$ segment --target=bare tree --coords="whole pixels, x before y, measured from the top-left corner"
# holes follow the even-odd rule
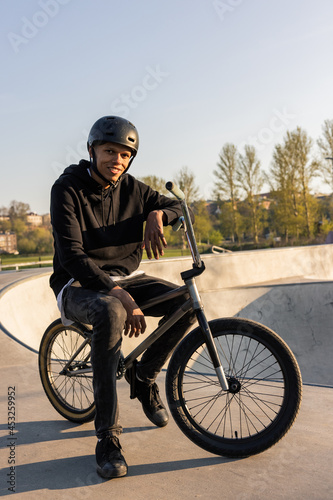
[[[10,203],[10,206],[8,212],[9,215],[11,220],[12,221],[19,218],[20,219],[25,219],[25,218],[27,214],[30,210],[30,205],[25,203],[16,201],[15,200]]]
[[[305,212],[306,226],[306,233],[309,238],[313,230],[311,230],[312,216],[309,203],[309,191],[311,182],[314,177],[318,175],[319,167],[318,163],[311,158],[311,152],[313,143],[312,139],[308,136],[307,132],[299,127],[294,131],[287,134],[286,146],[292,150],[292,155],[296,161],[295,165],[299,180],[302,200]]]
[[[237,204],[239,197],[239,187],[237,183],[237,170],[239,158],[236,146],[230,143],[226,143],[223,147],[219,156],[219,161],[217,164],[218,169],[214,170],[214,174],[217,178],[215,192],[217,198],[230,202],[231,206],[231,219],[232,233],[231,235],[232,241],[235,241],[235,237],[238,237],[237,210]]]
[[[262,188],[264,181],[264,179],[260,169],[260,162],[257,156],[255,148],[249,145],[245,145],[244,155],[240,155],[239,163],[236,174],[237,181],[246,194],[248,203],[250,208],[252,230],[255,243],[258,243],[259,235],[258,225],[259,221],[259,210],[260,200],[258,196]]]
[[[192,204],[200,198],[199,190],[195,183],[195,176],[187,166],[183,166],[173,180],[184,193],[188,204]]]
[[[273,158],[268,179],[277,202],[275,213],[275,220],[276,228],[284,234],[285,241],[288,242],[289,236],[289,231],[292,224],[291,220],[292,216],[292,203],[291,201],[293,188],[289,173],[290,167],[284,146],[280,144],[276,144],[273,153]]]
[[[321,172],[323,176],[325,182],[331,187],[333,192],[333,120],[325,120],[324,124],[322,127],[322,137],[318,139],[317,143],[319,147],[322,159],[321,166]]]
[[[166,195],[170,195],[169,191],[165,188],[166,181],[162,178],[158,177],[154,175],[150,175],[152,176],[147,176],[141,177],[138,179],[160,193]]]
[[[175,176],[174,181],[180,189],[185,195],[186,200],[188,205],[192,204],[199,199],[200,195],[199,194],[199,190],[195,183],[195,176],[187,166],[183,166],[179,171],[177,175]],[[186,241],[184,233],[182,231],[182,248],[185,249],[186,247]]]

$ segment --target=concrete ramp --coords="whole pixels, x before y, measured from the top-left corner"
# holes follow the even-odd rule
[[[333,281],[319,282],[295,284],[275,285],[268,290],[265,294],[242,309],[236,316],[242,316],[263,323],[279,334],[286,342],[295,354],[301,369],[304,383],[333,386]]]
[[[206,313],[209,319],[232,316],[248,318],[261,323],[276,331],[292,349],[300,365],[304,383],[333,386],[333,374],[332,365],[333,349],[331,327],[333,323],[333,264],[333,245],[318,246],[246,252],[239,252],[231,254],[203,256],[207,270],[197,281],[202,297]],[[53,293],[49,287],[49,271],[38,276],[20,281],[3,289],[0,296],[0,328],[6,333],[29,349],[37,352],[43,332],[52,321],[60,316]],[[156,276],[181,284],[180,272],[191,267],[191,258],[181,258],[142,262],[141,269],[148,274]],[[125,338],[123,348],[125,355],[139,342]],[[152,328],[156,325],[157,319],[148,319],[148,328]]]
[[[49,286],[50,271],[40,275],[24,279],[6,287],[2,291],[0,297],[0,328],[6,333],[26,347],[34,351],[38,352],[40,341],[44,331],[50,323],[59,317],[59,313],[54,295]]]
[[[304,383],[329,386],[333,386],[333,281],[319,282],[285,283],[226,290],[217,292],[214,297],[210,297],[203,293],[204,300],[209,302],[213,299],[218,310],[218,304],[224,304],[219,307],[219,316],[233,316],[245,318],[261,323],[270,328],[283,338],[292,350],[300,366]]]

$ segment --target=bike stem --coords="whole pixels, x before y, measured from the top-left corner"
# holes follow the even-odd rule
[[[183,215],[176,224],[175,231],[183,226],[187,238],[193,261],[193,269],[180,273],[187,287],[191,298],[193,310],[195,311],[200,328],[205,340],[209,354],[222,389],[228,392],[229,388],[229,384],[226,378],[210,328],[204,310],[200,295],[195,282],[195,276],[199,275],[205,270],[205,266],[201,259],[197,246],[192,224],[184,193],[172,182],[167,182],[166,187],[180,202]]]
[[[219,357],[217,349],[205,314],[200,295],[197,289],[194,277],[189,279],[185,281],[189,291],[192,302],[192,306],[196,314],[197,319],[202,333],[204,337],[208,352],[212,362],[219,381],[221,386],[224,391],[229,391],[229,384],[227,380],[221,363]]]

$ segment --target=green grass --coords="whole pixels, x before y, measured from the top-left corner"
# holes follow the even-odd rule
[[[16,264],[20,263],[39,262],[42,264],[28,266],[28,265],[22,267],[21,269],[25,269],[39,267],[50,266],[52,264],[46,264],[43,266],[43,261],[49,261],[53,259],[53,255],[41,255],[43,256],[35,255],[8,255],[0,254],[0,262],[2,266],[13,265],[13,267],[7,268],[7,266],[4,270],[14,269]],[[184,250],[175,248],[168,248],[164,250],[164,254],[163,258],[167,258],[176,257],[186,256],[190,255],[190,251],[188,249]],[[144,250],[143,260],[147,260],[147,256]]]
[[[43,256],[35,255],[6,255],[2,254],[0,257],[2,264],[5,265],[20,263],[46,261],[53,259],[53,255],[41,255]],[[177,248],[168,248],[164,250],[164,257],[168,258],[173,257],[187,256],[191,254],[188,248],[184,250]],[[146,254],[144,250],[144,259],[147,259]]]
[[[53,259],[53,255],[41,255],[43,256],[35,255],[7,255],[1,254],[0,257],[1,261],[3,265],[8,265],[12,264],[15,265],[16,263],[35,262],[51,260]]]
[[[188,256],[190,255],[190,251],[189,249],[183,250],[175,248],[166,248],[168,249],[164,249],[164,253],[163,258],[179,257],[184,256]],[[145,252],[144,250],[143,259],[143,260],[147,260],[147,257]]]

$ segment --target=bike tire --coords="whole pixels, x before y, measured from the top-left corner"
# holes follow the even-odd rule
[[[169,407],[175,421],[184,434],[196,444],[207,451],[215,454],[233,458],[242,458],[262,452],[274,445],[286,434],[294,422],[300,407],[302,395],[302,378],[296,359],[287,345],[275,332],[260,324],[246,319],[226,318],[208,322],[229,384],[229,391],[223,391],[218,380],[199,327],[186,336],[175,350],[169,363],[166,379],[166,391]]]
[[[90,359],[90,344],[89,342],[73,361],[71,368],[71,376],[61,372],[66,364],[71,358],[81,344],[86,339],[87,335],[80,327],[73,325],[66,327],[61,323],[61,320],[56,320],[47,328],[41,340],[39,352],[39,372],[43,388],[49,400],[58,413],[70,421],[78,423],[88,422],[94,419],[95,415],[95,407],[92,383],[92,373],[75,375],[75,369],[79,367],[91,368]]]

